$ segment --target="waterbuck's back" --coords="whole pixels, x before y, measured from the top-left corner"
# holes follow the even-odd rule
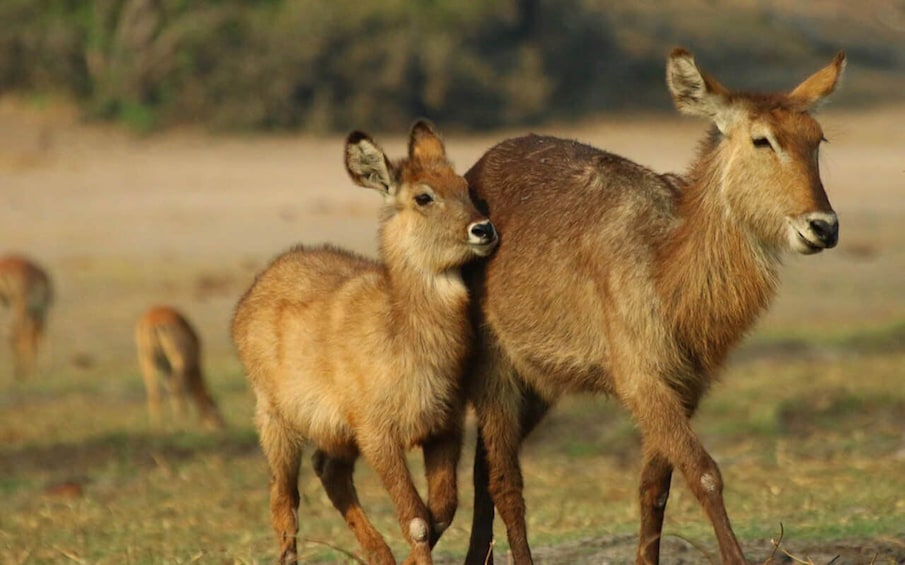
[[[250,371],[249,376],[256,385],[268,388],[274,385],[259,379],[282,380],[283,376],[277,374],[279,367],[287,362],[293,353],[274,349],[281,340],[291,339],[306,363],[329,363],[318,354],[318,342],[328,338],[348,312],[374,306],[373,294],[378,294],[382,267],[373,261],[334,247],[314,247],[297,246],[276,258],[257,278],[253,285],[239,303],[233,325],[233,335],[240,352],[260,370]],[[331,347],[342,346],[331,342]]]
[[[38,266],[27,259],[17,256],[0,257],[0,304],[7,305],[14,305],[30,315],[42,318],[53,300],[53,294],[51,282],[47,273]]]
[[[197,371],[200,364],[200,338],[185,318],[172,308],[164,306],[150,308],[140,319],[136,326],[136,341],[140,356],[146,357],[161,369],[168,373],[174,370]]]
[[[490,331],[526,379],[555,396],[570,389],[610,390],[607,375],[610,351],[609,335],[616,320],[635,319],[636,331],[661,332],[653,321],[657,301],[652,280],[656,247],[675,222],[676,183],[624,158],[573,141],[534,135],[505,141],[490,150],[466,175],[474,200],[483,204],[504,236],[494,258],[487,263],[479,300]]]

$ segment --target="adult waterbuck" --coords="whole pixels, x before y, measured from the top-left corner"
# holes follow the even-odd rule
[[[161,417],[160,381],[168,392],[171,406],[180,418],[186,413],[186,398],[191,397],[197,409],[203,425],[211,429],[224,428],[224,421],[206,385],[202,369],[201,356],[201,341],[197,333],[185,317],[172,306],[155,306],[148,309],[136,322],[135,337],[139,364],[146,389],[149,413],[152,424],[159,425]]]
[[[632,414],[642,434],[643,458],[640,489],[641,521],[637,563],[658,563],[661,529],[673,468],[682,474],[713,525],[724,563],[741,563],[744,559],[724,508],[721,473],[690,426],[690,419],[728,354],[774,296],[781,253],[812,254],[837,245],[838,221],[821,184],[817,153],[824,134],[809,112],[834,89],[844,67],[844,53],[787,94],[751,94],[731,91],[699,70],[690,52],[676,48],[667,60],[667,84],[679,111],[710,120],[713,128],[684,176],[660,175],[624,158],[572,141],[534,135],[507,140],[490,149],[466,175],[473,198],[491,215],[503,235],[497,254],[475,268],[474,288],[483,345],[468,385],[480,428],[475,465],[475,511],[468,563],[483,563],[490,549],[494,504],[506,526],[514,563],[530,563],[518,452],[522,440],[558,398],[569,392],[601,392],[617,398]]]
[[[21,379],[35,371],[39,344],[43,338],[48,311],[53,301],[53,293],[50,278],[44,269],[25,257],[17,255],[8,255],[0,259],[0,303],[10,309],[11,313],[10,337],[13,357],[13,371],[15,378]]]
[[[297,482],[303,443],[314,443],[313,465],[330,499],[352,529],[370,563],[396,563],[390,549],[363,512],[353,482],[353,466],[359,455],[374,469],[391,495],[402,532],[412,549],[406,562],[431,563],[431,549],[452,519],[457,505],[456,468],[460,455],[465,406],[462,372],[473,341],[469,315],[469,295],[461,275],[461,265],[494,250],[498,237],[492,224],[473,207],[464,178],[453,171],[440,139],[426,122],[418,121],[411,130],[407,158],[393,163],[366,133],[352,132],[346,142],[345,163],[353,182],[384,195],[379,234],[381,263],[330,247],[298,247],[277,258],[259,276],[237,306],[231,333],[256,395],[259,436],[272,473],[271,496],[272,523],[279,539],[281,563],[295,563],[299,497]],[[428,486],[427,504],[418,494],[406,463],[405,452],[416,444],[423,448]]]

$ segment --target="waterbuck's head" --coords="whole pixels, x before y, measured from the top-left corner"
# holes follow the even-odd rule
[[[838,219],[829,202],[820,178],[818,158],[820,144],[826,140],[820,126],[810,113],[823,99],[834,91],[845,65],[845,53],[839,52],[831,63],[805,80],[789,93],[757,94],[730,91],[713,78],[698,69],[690,52],[676,48],[670,55],[667,68],[667,82],[677,108],[687,114],[708,118],[715,126],[709,150],[711,186],[718,187],[726,214],[765,245],[778,249],[788,249],[804,254],[812,254],[835,246],[838,240]]]
[[[387,262],[398,262],[432,273],[440,273],[462,265],[476,256],[487,256],[495,248],[498,238],[493,224],[477,210],[470,199],[466,180],[454,171],[446,155],[444,145],[428,122],[421,120],[414,124],[410,133],[407,158],[392,162],[370,136],[359,131],[352,132],[346,139],[345,166],[355,184],[380,191],[385,197],[381,221],[381,250]]]

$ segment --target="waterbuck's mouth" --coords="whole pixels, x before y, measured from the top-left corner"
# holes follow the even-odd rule
[[[787,219],[788,225],[788,242],[791,249],[801,254],[808,255],[818,253],[826,249],[834,247],[838,241],[839,224],[836,214],[832,212],[813,212]]]
[[[495,249],[499,240],[495,235],[492,240],[484,242],[469,242],[469,246],[474,254],[480,257],[485,257],[491,254]]]
[[[802,254],[816,254],[827,248],[823,245],[813,242],[800,232],[796,230],[797,239],[803,245],[796,250]]]

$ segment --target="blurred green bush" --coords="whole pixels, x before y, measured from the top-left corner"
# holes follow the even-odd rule
[[[90,117],[123,121],[141,130],[181,123],[200,123],[216,129],[295,129],[329,131],[353,128],[403,129],[417,116],[426,116],[451,127],[477,129],[576,117],[603,109],[668,105],[662,78],[663,59],[670,42],[699,43],[707,33],[678,25],[664,9],[626,8],[630,3],[578,0],[256,0],[4,0],[0,5],[0,92],[62,92],[77,99]],[[762,54],[752,42],[768,45],[776,35],[757,32],[778,26],[772,10],[759,20],[741,17],[751,42],[731,44],[711,57],[731,68],[731,57]],[[814,55],[830,53],[834,47],[812,40]],[[789,36],[802,26],[784,26]],[[725,34],[717,17],[713,29]]]

